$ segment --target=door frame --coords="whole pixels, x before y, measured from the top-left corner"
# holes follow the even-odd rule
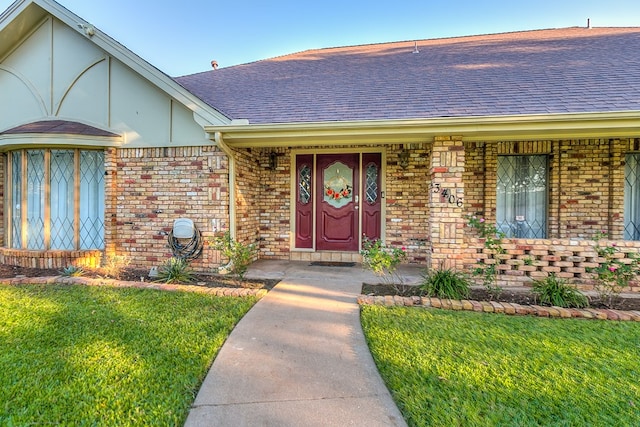
[[[290,153],[290,169],[291,173],[290,188],[290,252],[333,252],[331,251],[318,251],[316,248],[316,238],[317,204],[315,195],[311,198],[312,202],[313,222],[312,228],[313,236],[312,248],[296,248],[296,200],[297,190],[296,159],[297,155],[306,154],[314,154],[313,161],[313,178],[315,184],[316,174],[316,154],[339,154],[350,153],[359,155],[360,168],[360,179],[363,173],[362,154],[367,153],[380,153],[381,158],[380,177],[381,213],[381,241],[385,241],[386,219],[386,151],[385,147],[361,147],[359,148],[333,148],[311,149],[292,149]],[[359,197],[358,218],[358,248],[362,249],[362,204],[364,201],[364,197]],[[360,192],[362,193],[364,186],[361,181]]]

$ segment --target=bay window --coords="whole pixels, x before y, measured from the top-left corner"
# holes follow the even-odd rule
[[[8,221],[7,246],[16,249],[41,250],[79,250],[104,249],[104,152],[96,150],[64,149],[24,149],[10,152],[7,158],[7,188],[11,189],[8,202],[9,210]]]

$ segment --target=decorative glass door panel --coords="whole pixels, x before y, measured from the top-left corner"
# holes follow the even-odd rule
[[[365,153],[362,160],[363,170],[363,184],[364,200],[362,206],[362,234],[367,238],[372,240],[381,238],[382,217],[381,176],[381,153]]]
[[[358,213],[359,175],[359,154],[317,155],[317,191],[318,199],[317,203],[316,234],[316,249],[321,250],[354,251],[359,250],[359,217]]]
[[[313,248],[313,159],[313,155],[299,155],[296,159],[296,211],[295,222],[296,226],[295,237],[296,248],[304,248],[308,249]]]

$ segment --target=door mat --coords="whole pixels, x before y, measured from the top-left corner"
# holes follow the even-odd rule
[[[355,262],[345,262],[325,261],[314,261],[309,264],[312,266],[316,266],[335,267],[351,267],[355,266]]]

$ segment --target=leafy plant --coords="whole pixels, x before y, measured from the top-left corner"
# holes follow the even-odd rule
[[[194,279],[194,275],[187,261],[181,258],[172,257],[160,266],[158,270],[158,276],[156,279],[157,282],[172,283],[191,283]]]
[[[106,256],[105,260],[101,269],[102,273],[107,277],[119,279],[122,273],[130,264],[131,260],[127,255],[121,255],[111,254]]]
[[[596,274],[596,283],[595,288],[598,293],[602,303],[610,307],[612,307],[614,301],[619,295],[623,288],[627,287],[632,279],[640,273],[640,254],[628,254],[626,263],[618,254],[620,251],[615,243],[607,244],[601,244],[601,241],[606,235],[604,231],[596,234],[594,250],[595,248],[598,258],[599,266],[594,268],[586,268],[587,272]]]
[[[388,283],[398,283],[402,284],[403,280],[396,272],[398,265],[406,259],[406,253],[404,248],[398,248],[387,246],[379,239],[370,240],[365,237],[363,241],[363,249],[359,252],[362,256],[362,263],[363,267],[370,270],[384,281]]]
[[[475,216],[468,216],[468,226],[472,227],[483,241],[484,246],[489,254],[489,260],[483,258],[478,260],[478,265],[473,271],[473,275],[481,277],[485,288],[490,295],[497,298],[503,289],[497,284],[497,278],[499,271],[498,266],[505,261],[496,256],[505,254],[506,250],[502,246],[502,240],[506,235],[493,224],[488,224],[484,218],[479,218]]]
[[[70,265],[66,267],[61,271],[62,276],[69,277],[79,277],[84,275],[85,271],[80,267],[72,265]]]
[[[213,248],[216,250],[221,251],[223,256],[230,262],[221,268],[228,270],[242,280],[249,266],[255,258],[257,249],[257,245],[255,243],[249,244],[244,244],[233,239],[228,231],[223,234],[223,235],[215,237],[213,241]]]
[[[556,277],[553,273],[542,280],[536,280],[533,284],[533,290],[541,304],[563,307],[583,308],[589,306],[587,297],[581,293],[574,287],[568,284],[563,280]]]
[[[419,288],[428,296],[432,296],[440,298],[457,299],[464,299],[468,298],[470,291],[468,278],[463,273],[450,269],[440,269],[427,271],[423,277],[423,281]]]

